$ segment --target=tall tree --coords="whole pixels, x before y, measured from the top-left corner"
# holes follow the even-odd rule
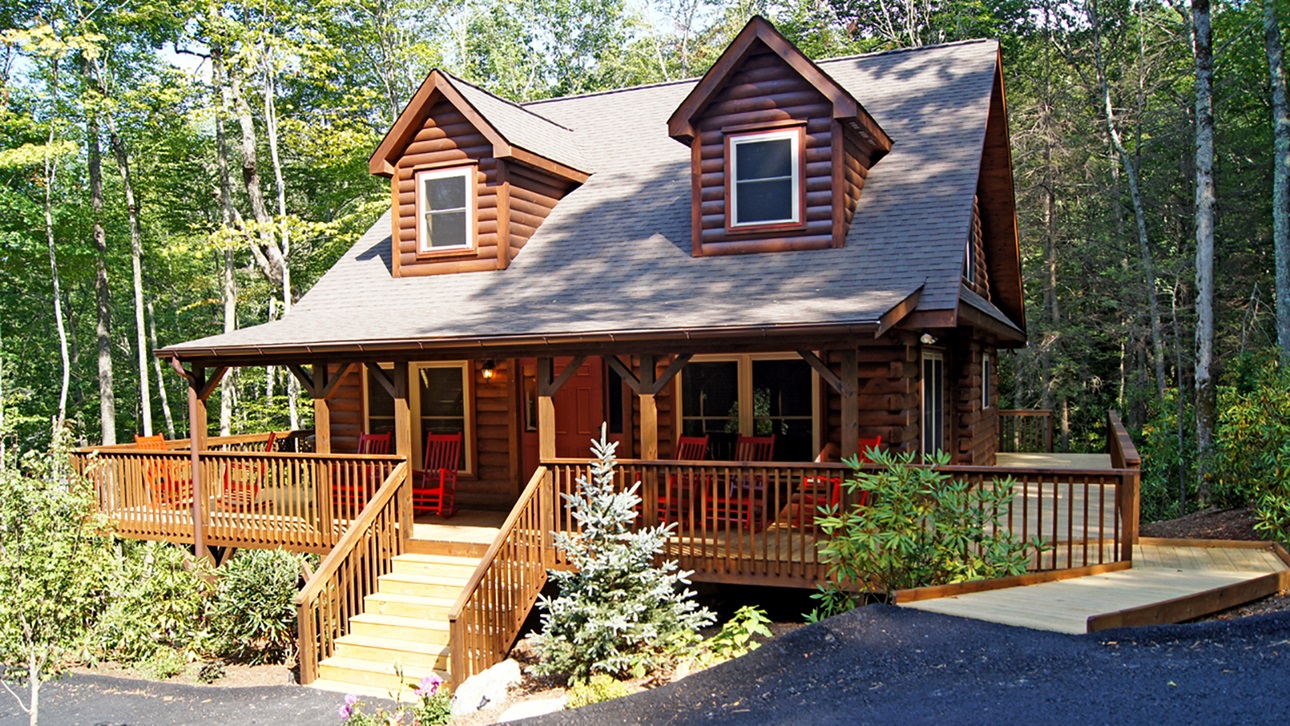
[[[104,444],[116,444],[115,400],[111,348],[111,318],[112,314],[107,267],[108,246],[103,221],[103,193],[100,130],[97,111],[93,99],[86,98],[86,126],[87,168],[90,186],[92,221],[92,242],[95,252],[96,342],[101,437]],[[82,69],[87,77],[91,75],[89,61],[82,58]]]
[[[1213,371],[1215,331],[1214,326],[1214,251],[1216,200],[1214,172],[1213,57],[1211,12],[1210,0],[1192,0],[1191,9],[1195,81],[1195,141],[1196,331],[1195,385],[1196,395],[1196,427],[1199,462],[1198,471],[1198,496],[1202,505],[1208,504],[1211,491],[1206,460],[1211,451],[1217,414],[1216,387]]]
[[[1264,0],[1263,9],[1265,52],[1267,57],[1274,145],[1272,210],[1273,216],[1273,244],[1274,248],[1277,343],[1283,357],[1290,362],[1290,113],[1287,108],[1287,95],[1282,42],[1275,0]]]

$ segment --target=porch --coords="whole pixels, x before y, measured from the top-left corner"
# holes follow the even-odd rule
[[[480,557],[447,616],[450,634],[440,665],[458,681],[492,664],[510,648],[550,569],[569,566],[551,544],[552,532],[577,530],[560,501],[590,469],[586,460],[549,458],[537,469],[509,514],[463,511],[456,520],[413,516],[407,457],[259,451],[269,434],[207,439],[206,450],[193,450],[180,440],[167,451],[146,451],[128,446],[85,448],[73,454],[74,465],[95,485],[100,508],[112,518],[119,536],[206,545],[227,553],[238,547],[294,549],[326,555],[300,596],[302,680],[312,682],[320,664],[344,646],[347,629],[401,553]],[[642,524],[675,522],[678,528],[666,551],[699,581],[812,588],[828,577],[816,544],[824,537],[802,495],[806,483],[843,478],[850,472],[844,464],[622,459],[617,473],[620,487],[640,483]],[[1016,497],[1001,525],[1025,539],[1037,536],[1046,546],[1032,555],[1032,572],[1096,566],[1131,560],[1137,525],[1138,458],[1116,415],[1107,416],[1108,455],[1001,454],[997,466],[947,466],[943,470],[980,488],[1010,482]],[[160,493],[156,473],[165,471],[192,489]],[[684,507],[669,498],[679,482],[692,483],[693,498]]]

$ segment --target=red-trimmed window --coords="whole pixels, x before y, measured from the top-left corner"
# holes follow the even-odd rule
[[[417,193],[417,228],[418,254],[423,255],[474,250],[475,246],[475,166],[470,166],[418,171],[415,176]]]
[[[727,136],[728,183],[727,188],[727,227],[732,230],[793,226],[803,223],[803,179],[802,160],[803,128],[793,128],[753,132]]]

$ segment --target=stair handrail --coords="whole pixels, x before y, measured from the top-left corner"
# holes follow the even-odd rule
[[[296,598],[298,621],[300,684],[309,684],[318,678],[318,663],[333,655],[336,637],[348,629],[349,619],[361,610],[363,598],[379,577],[391,570],[393,557],[403,553],[411,533],[413,518],[408,464],[405,460],[396,465],[324,559]],[[362,577],[365,563],[372,572],[372,577]],[[370,554],[372,563],[362,562]],[[324,595],[334,596],[325,601]],[[379,538],[385,542],[373,542]]]
[[[554,563],[553,537],[554,517],[554,496],[549,469],[539,466],[520,495],[498,533],[455,602],[449,614],[451,680],[454,685],[500,661],[517,635],[547,580],[547,568]],[[485,578],[496,572],[506,583],[519,588],[490,594],[509,600],[505,603],[494,600],[480,604]],[[523,541],[517,529],[522,520],[529,526],[522,532],[538,531],[537,542]],[[505,552],[527,556],[524,560],[504,560],[500,557]]]

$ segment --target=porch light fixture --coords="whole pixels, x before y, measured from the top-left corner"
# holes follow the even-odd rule
[[[936,343],[937,339],[929,333],[924,333],[919,339],[920,343],[924,345],[931,345]]]
[[[481,373],[483,378],[486,382],[493,380],[496,372],[495,369],[495,363],[493,359],[489,359],[484,361]]]

